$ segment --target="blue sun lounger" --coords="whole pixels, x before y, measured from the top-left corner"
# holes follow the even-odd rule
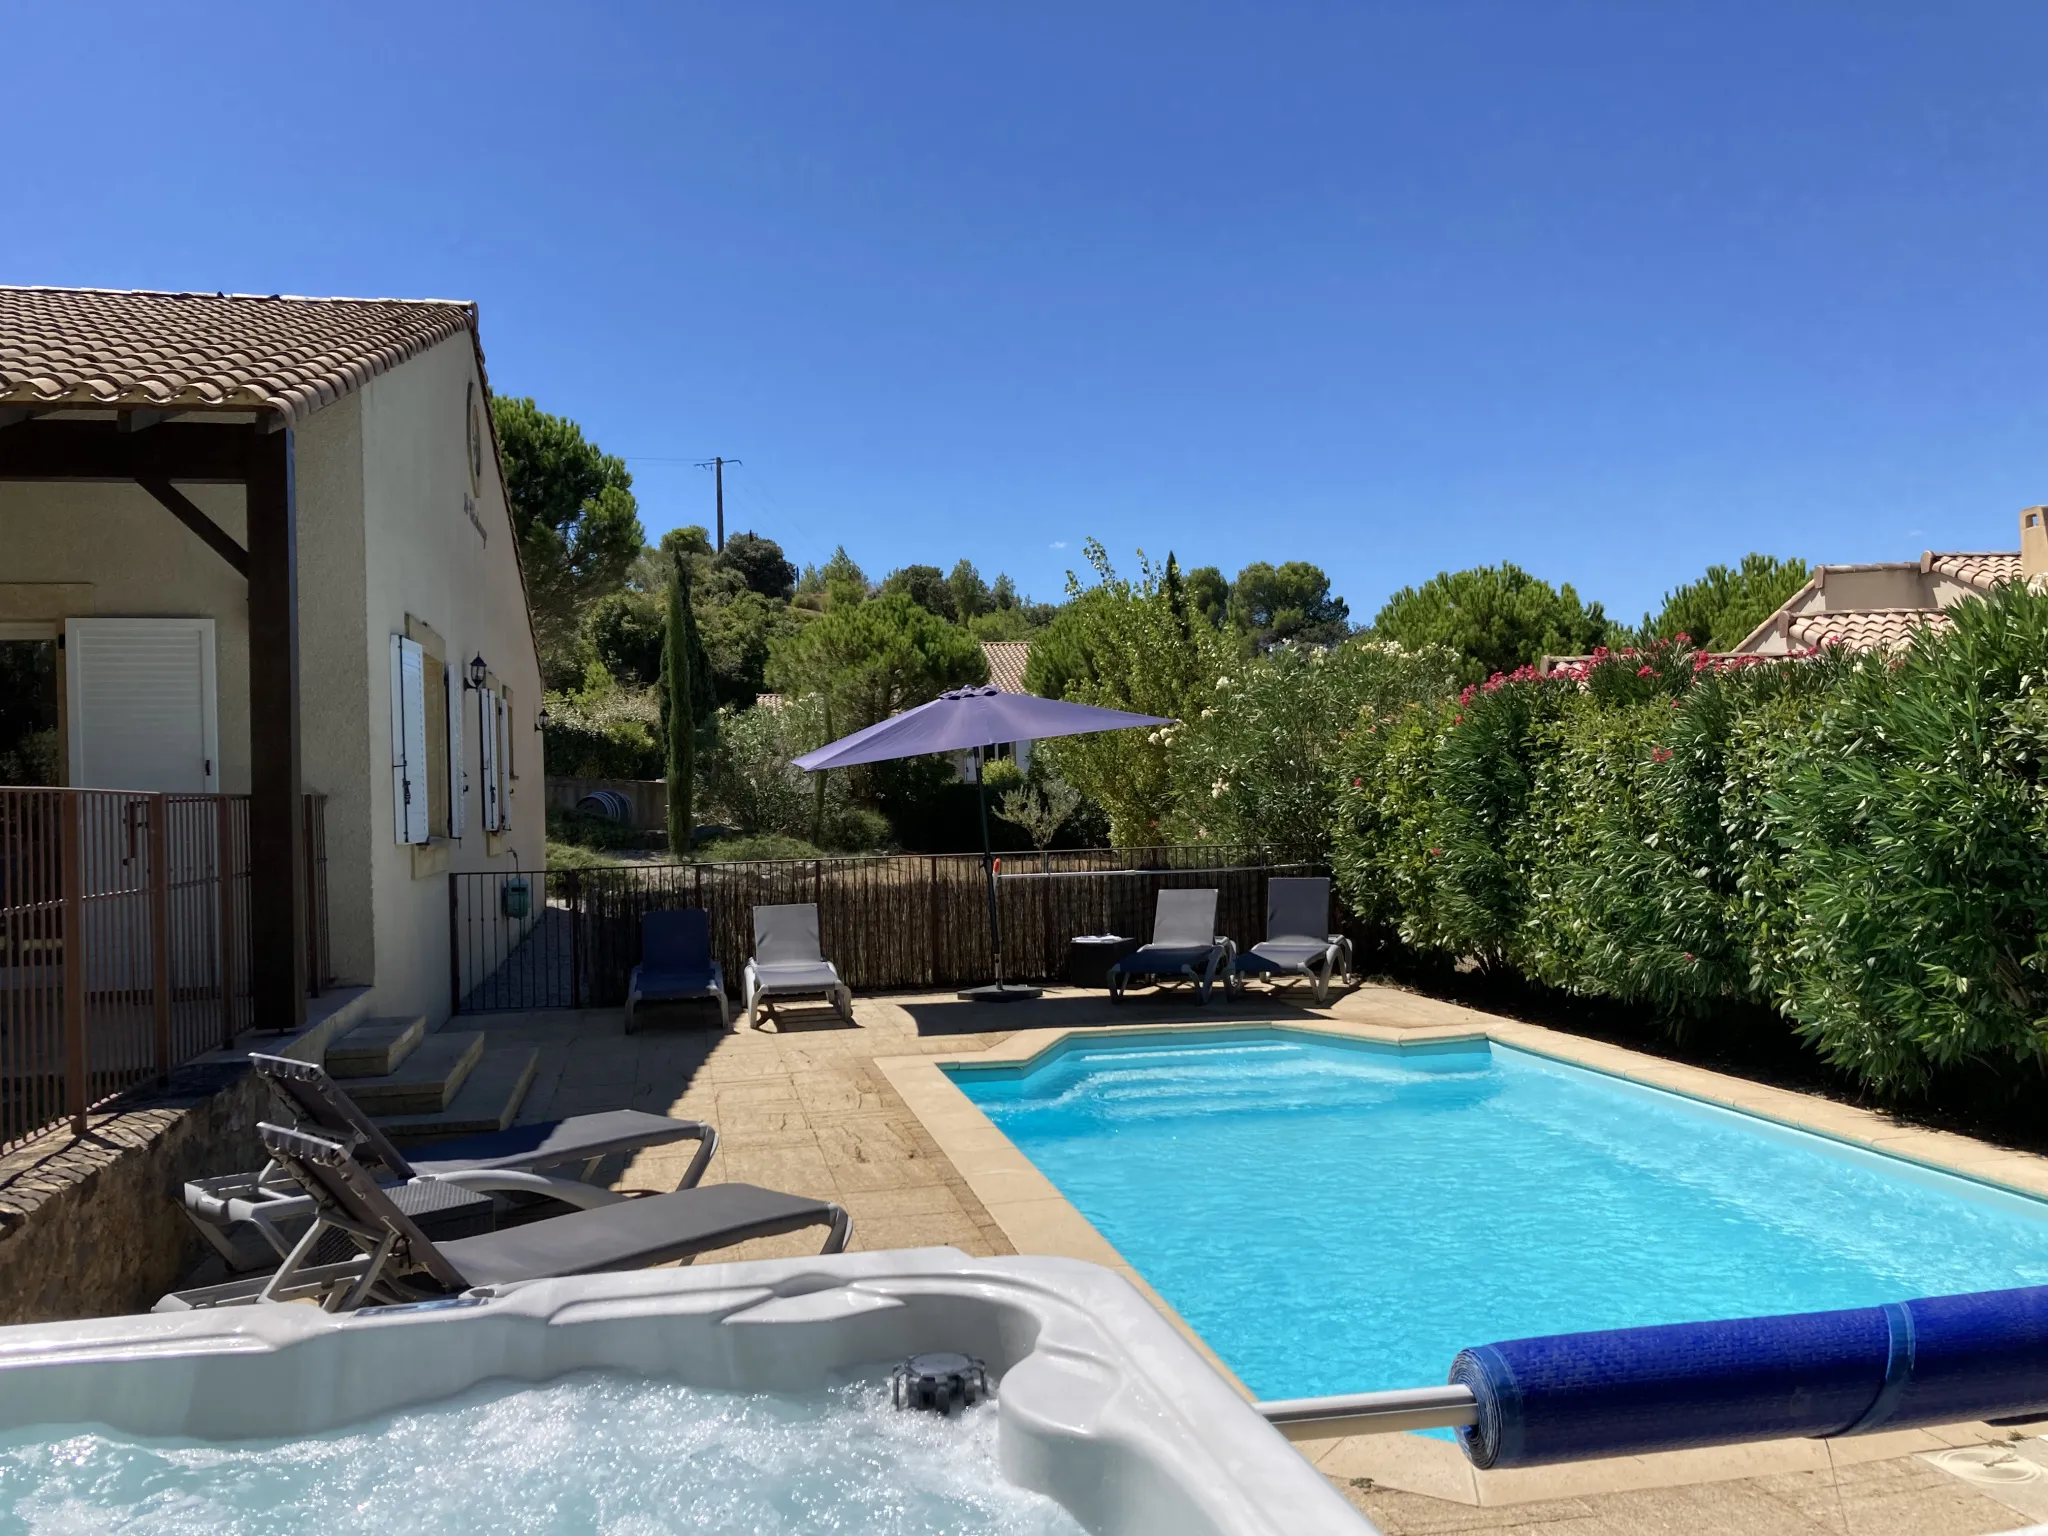
[[[1311,980],[1318,1005],[1326,1004],[1332,977],[1350,973],[1352,952],[1349,939],[1330,933],[1330,882],[1327,877],[1299,878],[1274,877],[1267,882],[1267,938],[1236,959],[1240,975],[1259,974],[1269,977],[1304,976]]]
[[[624,1015],[624,1030],[630,1034],[634,1030],[636,1008],[642,1003],[713,999],[718,1006],[722,1028],[732,1029],[732,1016],[721,965],[712,955],[708,911],[693,909],[650,911],[642,915],[641,963],[631,973]]]

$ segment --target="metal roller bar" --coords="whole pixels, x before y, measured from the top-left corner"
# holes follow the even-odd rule
[[[1257,1403],[1256,1410],[1291,1439],[1333,1438],[1347,1435],[1472,1426],[1477,1420],[1477,1403],[1471,1389],[1460,1384]]]

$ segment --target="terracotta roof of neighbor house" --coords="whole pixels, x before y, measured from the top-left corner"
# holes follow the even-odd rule
[[[1923,627],[1947,628],[1952,622],[1944,611],[1934,609],[1896,608],[1887,609],[1817,612],[1791,618],[1787,637],[1795,647],[1815,647],[1829,643],[1839,643],[1853,650],[1890,650],[1903,646]]]
[[[1024,679],[1031,645],[1029,641],[1007,641],[995,642],[983,641],[982,647],[987,663],[991,683],[1002,691],[1017,694],[1028,694]]]
[[[1923,558],[1922,569],[1942,574],[1987,592],[1999,584],[2021,579],[2023,575],[2020,552],[1939,553],[1930,551]]]
[[[443,340],[476,329],[476,306],[459,301],[291,297],[0,286],[0,405],[276,410],[294,423]]]

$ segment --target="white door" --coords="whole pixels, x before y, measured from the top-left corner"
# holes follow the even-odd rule
[[[214,620],[205,618],[76,618],[65,621],[64,637],[69,749],[69,783],[74,787],[174,792],[213,792],[219,788]]]

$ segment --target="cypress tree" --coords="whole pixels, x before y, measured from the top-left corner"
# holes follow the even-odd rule
[[[674,552],[663,647],[662,680],[665,699],[665,760],[668,838],[672,856],[678,859],[688,856],[693,822],[693,797],[698,694],[701,687],[696,676],[701,645],[697,640],[690,598],[689,569],[685,553]]]

